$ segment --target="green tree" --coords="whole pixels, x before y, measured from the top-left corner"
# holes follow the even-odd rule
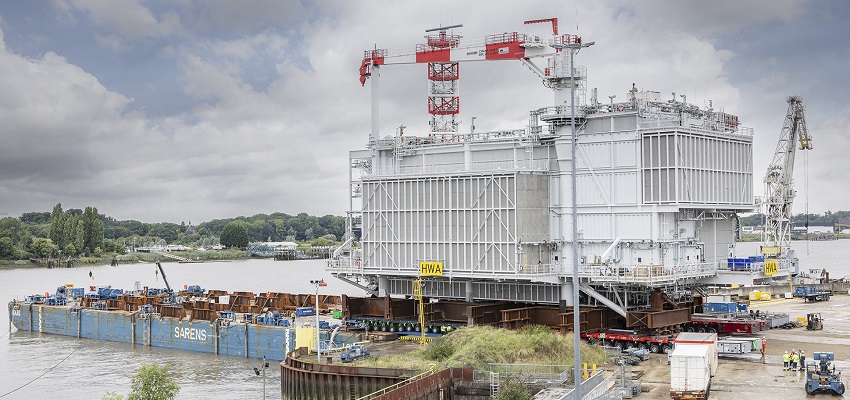
[[[78,218],[73,215],[65,213],[62,217],[62,234],[59,242],[53,241],[56,245],[63,249],[68,244],[74,244],[77,251],[82,251],[83,248],[82,243],[77,243],[77,231],[81,229],[80,222]]]
[[[145,364],[140,367],[139,371],[131,380],[131,393],[128,395],[127,400],[165,400],[174,399],[179,392],[180,388],[168,375],[168,365]]]
[[[11,238],[7,237],[0,237],[0,259],[18,259],[18,252]]]
[[[18,219],[10,217],[7,217],[0,219],[0,237],[8,237],[14,242],[18,242],[24,232],[21,223]]]
[[[248,229],[242,222],[236,221],[227,224],[222,231],[220,238],[220,243],[227,247],[231,247],[246,248],[249,242]]]
[[[65,255],[70,256],[74,256],[78,254],[76,248],[73,243],[69,243],[64,247],[63,251]]]
[[[175,398],[179,392],[180,388],[174,380],[168,376],[168,366],[153,364],[143,364],[133,378],[131,378],[131,391],[126,400],[170,400]],[[102,400],[124,400],[123,396],[109,390],[102,398]]]
[[[53,257],[57,256],[59,252],[59,248],[48,238],[36,238],[33,242],[29,247],[29,251],[37,257]]]
[[[51,215],[50,222],[50,226],[48,236],[54,243],[59,243],[63,234],[63,226],[64,222],[63,219],[64,213],[62,209],[61,203],[57,203],[54,207]]]

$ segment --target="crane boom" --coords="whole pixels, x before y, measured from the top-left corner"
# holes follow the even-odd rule
[[[170,286],[167,280],[166,276],[162,267],[159,261],[156,261],[156,265],[158,268],[162,276],[167,289],[169,293],[173,293],[173,291]]]
[[[551,46],[559,46],[564,44],[581,43],[581,38],[575,35],[566,34],[558,36],[547,42],[539,36],[523,34],[516,32],[487,35],[484,39],[462,41],[459,35],[432,35],[426,36],[428,43],[418,44],[414,46],[395,49],[383,49],[365,50],[360,69],[360,84],[365,84],[366,79],[371,76],[371,67],[383,65],[414,64],[419,63],[485,61],[500,60],[517,60],[550,56],[558,51]]]
[[[785,258],[790,247],[791,210],[796,192],[793,185],[793,172],[796,149],[805,150],[811,150],[811,138],[807,130],[802,99],[798,96],[791,96],[787,98],[789,106],[773,159],[764,178],[765,190],[765,228],[763,232],[763,245],[761,251],[764,256],[775,258]]]

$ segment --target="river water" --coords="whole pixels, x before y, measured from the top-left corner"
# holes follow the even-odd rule
[[[165,287],[153,264],[48,269],[44,268],[0,270],[0,297],[5,308],[0,315],[0,397],[35,379],[32,383],[6,395],[3,399],[61,398],[70,399],[100,399],[107,390],[127,395],[131,378],[143,363],[156,363],[169,365],[174,380],[182,387],[178,399],[262,399],[263,379],[254,374],[253,367],[260,367],[260,360],[117,343],[19,331],[8,333],[9,317],[5,310],[6,301],[37,293],[52,292],[61,284],[72,283],[78,287],[88,287],[90,270],[97,285],[111,285],[117,288],[132,289],[137,281],[143,286]],[[314,279],[324,279],[329,283],[319,293],[363,296],[362,290],[334,278],[324,270],[324,260],[278,261],[264,259],[192,264],[162,263],[172,287],[182,288],[184,284],[197,284],[204,288],[231,291],[313,293],[316,288],[308,282]],[[850,277],[850,239],[840,241],[792,242],[792,247],[797,253],[802,271],[812,268],[827,268],[832,278]],[[280,399],[280,369],[275,361],[266,371],[266,396],[270,399]],[[738,243],[736,256],[757,255],[759,243]]]
[[[71,282],[77,287],[88,287],[90,281],[88,274],[92,272],[96,285],[110,285],[115,288],[133,289],[136,282],[143,286],[166,287],[153,264],[134,264],[115,267],[105,266],[58,269],[35,268],[0,270],[0,299],[4,309],[0,314],[0,399],[62,398],[67,399],[100,399],[109,390],[125,395],[129,393],[130,379],[144,363],[168,364],[172,376],[181,387],[178,399],[261,399],[263,395],[263,378],[254,373],[253,368],[262,366],[261,360],[110,342],[19,331],[9,332],[9,317],[6,305],[9,300],[37,293],[54,292],[58,286]],[[363,297],[362,290],[334,278],[324,270],[325,260],[273,261],[268,258],[227,262],[211,262],[187,264],[162,263],[169,282],[175,288],[196,284],[204,288],[232,291],[306,293],[315,293],[315,286],[309,280],[325,279],[329,286],[320,288],[322,294],[346,294]],[[266,371],[266,399],[280,399],[280,367],[273,360]],[[31,384],[10,392],[34,379]]]

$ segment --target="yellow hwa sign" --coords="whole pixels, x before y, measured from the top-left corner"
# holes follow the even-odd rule
[[[764,271],[765,275],[771,276],[772,275],[776,275],[778,272],[778,262],[775,260],[766,260],[764,263]]]
[[[439,261],[421,261],[419,264],[419,276],[443,276],[443,262]]]

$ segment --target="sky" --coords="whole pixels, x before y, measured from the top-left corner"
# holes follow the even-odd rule
[[[754,194],[763,193],[762,179],[776,147],[790,95],[802,96],[813,147],[809,155],[798,154],[795,175],[798,193],[793,213],[850,210],[850,188],[847,180],[850,120],[847,79],[850,68],[850,3],[843,1],[520,1],[361,1],[85,0],[0,1],[0,217],[47,211],[60,202],[65,209],[92,206],[113,218],[157,222],[203,221],[273,212],[344,215],[348,207],[348,151],[365,148],[370,130],[370,90],[360,86],[358,69],[365,49],[406,47],[423,42],[426,29],[463,23],[454,33],[473,40],[492,34],[514,31],[544,36],[551,33],[549,25],[522,25],[525,20],[558,17],[560,33],[575,33],[597,44],[579,52],[575,62],[588,68],[588,86],[598,88],[600,102],[615,94],[623,102],[633,82],[638,89],[686,96],[689,103],[725,109],[754,130]],[[531,71],[515,60],[461,64],[461,127],[475,118],[476,131],[524,128],[530,110],[552,105],[552,94]],[[391,135],[403,123],[407,135],[427,135],[425,65],[398,65],[381,68],[381,136]]]

